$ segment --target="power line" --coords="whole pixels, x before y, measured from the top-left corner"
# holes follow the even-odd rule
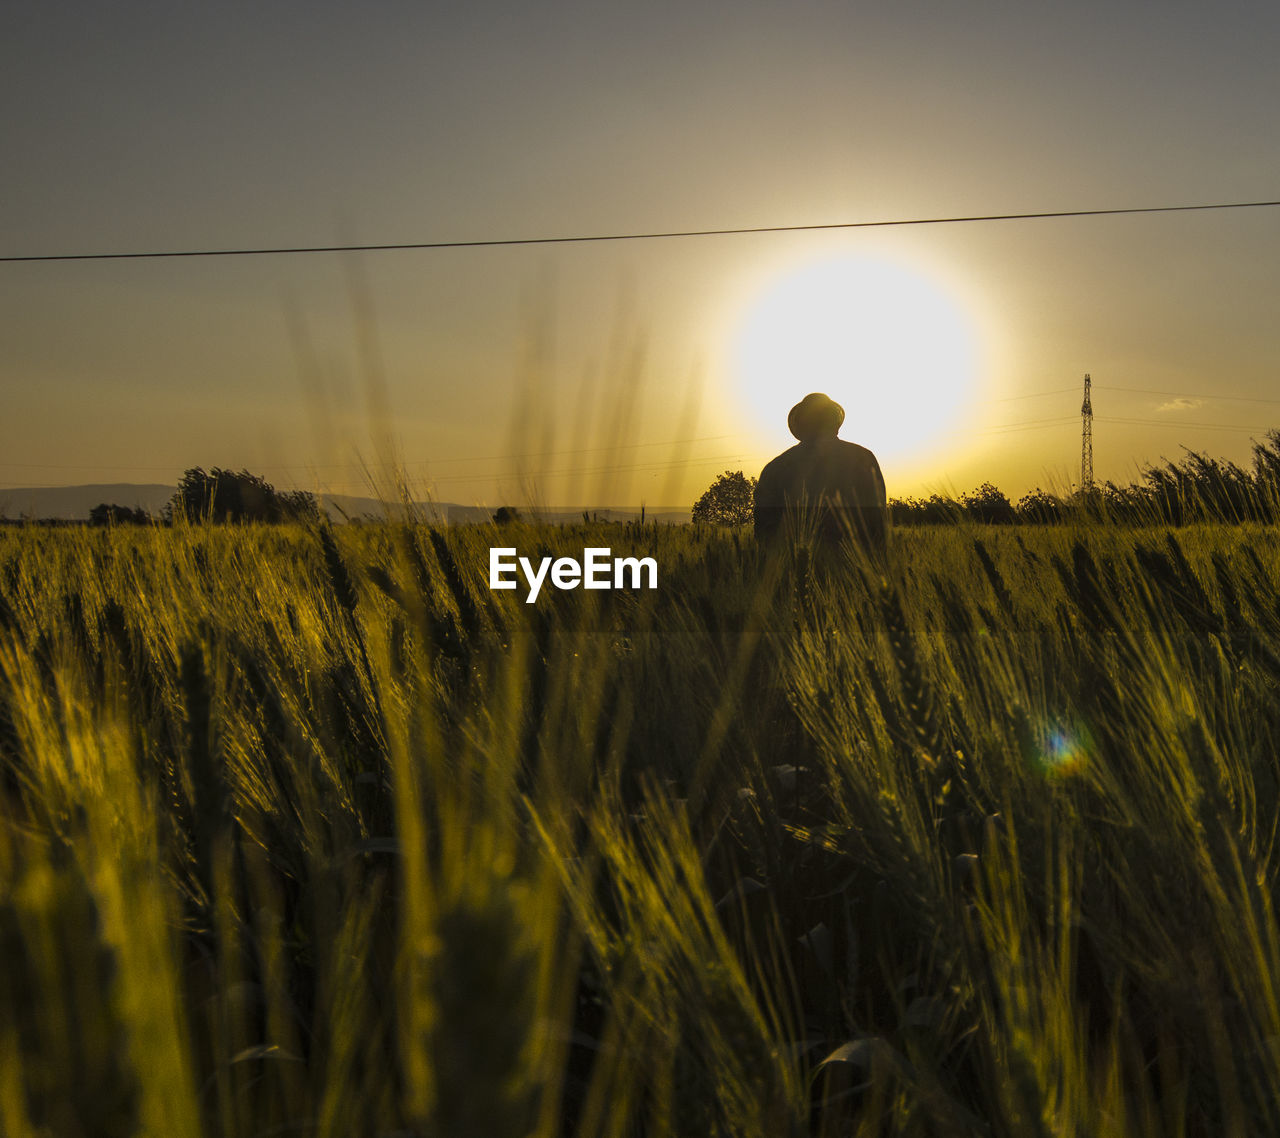
[[[676,466],[692,466],[743,460],[743,452],[713,456],[692,456],[676,460],[524,472],[516,471],[436,475],[430,480],[443,484],[497,480],[667,469]],[[95,466],[84,464],[45,464],[0,462],[0,469],[90,470],[95,471],[171,471],[184,464],[176,463],[165,466]],[[548,457],[630,449],[641,447],[736,438],[744,436],[724,435],[665,443],[629,444],[617,447],[584,448],[573,450],[543,452],[539,454],[485,456],[496,460],[515,461],[523,458]],[[974,433],[988,435],[1001,435],[1039,429],[1074,421],[1074,415],[1021,422],[1001,424],[979,429]],[[271,463],[271,468],[282,472],[293,473],[324,469],[362,469],[359,463],[296,466]],[[469,460],[469,456],[450,459],[408,459],[401,465],[433,467],[444,462]],[[7,482],[9,488],[45,486],[45,483]],[[424,471],[415,477],[429,477]]]
[[[664,446],[680,446],[703,442],[751,438],[743,435],[718,435],[516,454],[470,455],[404,459],[400,466],[433,468],[459,462],[515,462],[536,458],[555,458],[571,455],[621,451]],[[190,460],[148,465],[41,463],[0,461],[0,469],[114,472],[167,472],[191,466]],[[363,470],[368,463],[354,462],[290,464],[271,462],[265,464],[275,471],[306,474],[322,470]],[[978,429],[978,433],[1004,433],[1073,421],[1075,416],[1058,417],[998,424]],[[469,473],[452,476],[444,473],[438,480],[444,482],[517,476],[494,473]],[[720,459],[692,457],[687,462],[716,461]],[[44,484],[30,483],[10,483],[10,485],[35,486]],[[1071,389],[1033,394],[1041,395],[1056,394]],[[981,401],[986,404],[1008,401],[1007,399]]]
[[[1045,391],[1040,391],[1002,397],[987,402],[1004,402],[1043,397],[1071,392],[1075,392],[1078,389],[1074,387],[1066,387]]]
[[[1266,404],[1280,405],[1280,399],[1249,397],[1219,393],[1170,391],[1158,389],[1125,387],[1106,384],[1093,384],[1094,389],[1100,391],[1144,394],[1193,399],[1239,402],[1250,402]],[[1043,391],[1030,392],[1002,397],[986,401],[992,403],[1015,401],[1078,392],[1079,388],[1072,386]]]
[[[487,481],[517,480],[527,478],[545,478],[566,475],[587,475],[624,472],[665,470],[675,466],[688,467],[712,464],[743,462],[750,452],[741,451],[713,456],[692,457],[675,460],[664,460],[636,463],[609,464],[601,466],[522,471],[516,470],[475,474],[463,474],[428,480],[445,484]],[[42,486],[35,483],[10,483],[7,488]],[[285,471],[299,468],[281,467]]]
[[[1,263],[247,256],[481,248],[591,243],[661,239],[916,226],[984,222],[1126,215],[1256,208],[1280,206],[1280,200],[1175,205],[916,218],[815,224],[746,227],[676,231],[454,241],[410,242],[383,244],[220,249],[175,250],[132,252],[24,255],[0,257]]]
[[[1128,393],[1149,394],[1170,397],[1209,400],[1240,402],[1249,402],[1276,405],[1280,405],[1280,399],[1274,399],[1228,395],[1217,393],[1199,393],[1177,392],[1145,388],[1114,387],[1109,385],[1098,385],[1100,390],[1116,391]]]
[[[479,474],[467,474],[437,478],[417,477],[433,485],[450,486],[463,483],[488,482],[516,482],[524,480],[540,480],[567,475],[582,476],[604,474],[646,472],[657,473],[675,467],[690,468],[699,466],[744,463],[748,452],[740,452],[730,454],[675,460],[658,461],[634,464],[612,464],[604,466],[525,471],[513,471]],[[323,490],[321,494],[332,494],[340,492],[337,488],[330,486]],[[346,492],[350,492],[350,484],[342,484],[347,488]]]
[[[1233,425],[1215,424],[1185,421],[1173,421],[1144,418],[1128,418],[1107,416],[1100,419],[1105,422],[1129,425],[1140,425],[1184,429],[1203,429],[1237,431],[1260,433],[1264,432],[1266,428],[1261,428],[1257,425]]]
[[[735,435],[728,434],[717,436],[702,436],[694,438],[638,443],[631,443],[529,453],[512,455],[462,456],[408,460],[413,463],[432,465],[455,462],[508,461],[516,461],[532,458],[557,457],[564,455],[593,453],[603,451],[611,452],[625,450],[631,450],[649,447],[685,445],[705,441],[717,441],[744,437]],[[328,468],[336,466],[352,466],[357,464],[328,464],[328,467],[320,466],[316,469]]]
[[[991,434],[1006,434],[1028,429],[1037,429],[1076,421],[1076,415],[1069,415],[1042,419],[1002,424],[996,424],[991,427],[981,429],[980,433]]]
[[[433,481],[448,483],[617,472],[662,469],[677,465],[695,465],[742,460],[742,453],[711,456],[692,456],[677,460],[521,472],[517,471],[471,473],[437,476]],[[484,460],[515,461],[523,459],[618,451],[646,447],[728,439],[743,436],[723,435],[665,442],[626,444],[615,447],[601,447],[511,455],[484,456]],[[974,434],[993,436],[1046,429],[1076,422],[1076,414],[997,424],[973,430]],[[129,466],[0,462],[0,469],[25,469],[119,471],[169,471],[184,465],[176,462],[165,466]],[[1100,422],[1130,425],[1244,431],[1256,431],[1258,427],[1130,417],[1096,416]],[[307,473],[322,469],[363,469],[360,463],[285,465],[270,463],[271,468],[278,471]],[[434,467],[447,462],[481,461],[481,457],[458,456],[450,458],[406,460],[403,465]],[[8,488],[44,486],[44,483],[7,482]]]
[[[738,462],[744,462],[744,452],[723,455],[633,464],[615,464],[585,468],[567,468],[539,471],[518,471],[450,476],[431,480],[444,484],[493,480],[516,480],[528,478],[544,478],[567,475],[585,475],[646,470],[665,470],[675,466],[688,466]]]
[[[677,465],[693,466],[743,460],[743,452],[713,456],[691,456],[680,459],[536,471],[514,471],[445,475],[432,479],[445,484],[485,481],[667,469]],[[668,445],[679,445],[744,437],[733,434],[540,452],[513,455],[461,456],[404,460],[403,466],[435,467],[447,463],[471,461],[512,461],[629,450]],[[1257,426],[1203,423],[1192,421],[1129,417],[1097,416],[1100,422],[1127,425],[1256,432]],[[160,466],[142,466],[0,462],[0,469],[118,471],[170,471],[184,464],[176,463]],[[975,429],[974,434],[992,436],[1046,429],[1074,422],[1077,416],[1067,415],[995,424]],[[291,465],[270,464],[273,469],[284,472],[310,472],[323,469],[362,469],[362,463],[346,463]],[[1098,389],[1119,390],[1196,398],[1220,398],[1280,405],[1280,400],[1224,396],[1210,396],[1140,389],[1107,387]],[[43,483],[7,482],[8,489],[41,487]],[[1030,393],[1026,396],[1059,394],[1076,388],[1065,388],[1049,392]],[[1007,399],[985,401],[990,405]]]
[[[509,462],[527,459],[600,452],[612,452],[662,446],[688,445],[705,441],[717,441],[745,437],[738,435],[727,434],[716,436],[702,436],[684,439],[622,444],[518,454],[479,456],[474,455],[405,459],[401,465],[421,465],[434,466],[447,463],[497,461]],[[64,464],[11,462],[0,461],[0,468],[118,471],[170,471],[177,467],[185,468],[190,464],[186,460],[159,465]],[[369,464],[360,462],[341,462],[337,463],[311,463],[300,465],[269,463],[272,469],[306,473],[315,470],[339,469],[354,470],[363,469]]]

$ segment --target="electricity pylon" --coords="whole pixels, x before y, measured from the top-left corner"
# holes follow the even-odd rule
[[[1087,372],[1084,377],[1084,392],[1081,410],[1082,418],[1081,483],[1082,492],[1089,493],[1093,487],[1093,458],[1092,429],[1093,415],[1091,403],[1091,378]]]

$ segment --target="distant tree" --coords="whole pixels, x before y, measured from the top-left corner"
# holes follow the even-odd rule
[[[183,517],[190,521],[252,521],[271,522],[319,520],[320,511],[314,495],[303,491],[279,492],[264,479],[245,470],[234,472],[215,467],[210,472],[198,467],[186,470],[166,510],[170,517]]]
[[[1046,524],[1059,522],[1063,520],[1066,507],[1062,500],[1055,495],[1037,487],[1019,499],[1016,509],[1018,520],[1038,524]]]
[[[1007,496],[992,483],[987,481],[970,494],[962,494],[961,498],[966,512],[972,520],[987,524],[1010,524],[1016,520],[1015,510]]]
[[[1256,491],[1260,514],[1264,520],[1273,522],[1280,518],[1280,430],[1272,429],[1267,431],[1265,441],[1253,443],[1253,480]]]
[[[493,521],[500,525],[512,523],[518,521],[520,516],[519,511],[516,507],[510,506],[501,506],[495,512],[493,516]]]
[[[132,508],[115,504],[102,503],[91,509],[89,517],[90,524],[95,526],[128,524],[145,525],[151,520],[150,516],[142,507]]]
[[[723,525],[747,525],[753,522],[753,509],[756,480],[747,476],[741,471],[726,471],[715,479],[711,485],[699,498],[692,508],[692,521]]]
[[[309,492],[297,490],[285,492],[277,492],[277,500],[283,513],[283,520],[304,522],[321,520],[322,512],[316,496]]]

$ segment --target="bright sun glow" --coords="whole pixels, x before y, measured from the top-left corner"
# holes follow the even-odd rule
[[[825,392],[846,409],[841,436],[871,447],[883,460],[918,458],[936,446],[941,436],[953,434],[971,414],[978,383],[978,345],[972,322],[955,301],[930,280],[897,264],[867,257],[842,256],[805,265],[764,290],[747,309],[736,343],[736,373],[748,405],[772,433],[784,429],[789,408],[811,391]]]

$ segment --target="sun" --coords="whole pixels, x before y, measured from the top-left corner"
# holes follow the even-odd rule
[[[882,459],[909,461],[931,453],[945,436],[954,436],[973,412],[979,381],[979,343],[973,320],[953,296],[932,280],[903,265],[873,257],[844,255],[807,263],[770,283],[748,303],[736,335],[734,373],[748,408],[773,435],[784,429],[789,408],[810,392],[824,392],[844,406],[846,415],[842,436],[871,447]]]

